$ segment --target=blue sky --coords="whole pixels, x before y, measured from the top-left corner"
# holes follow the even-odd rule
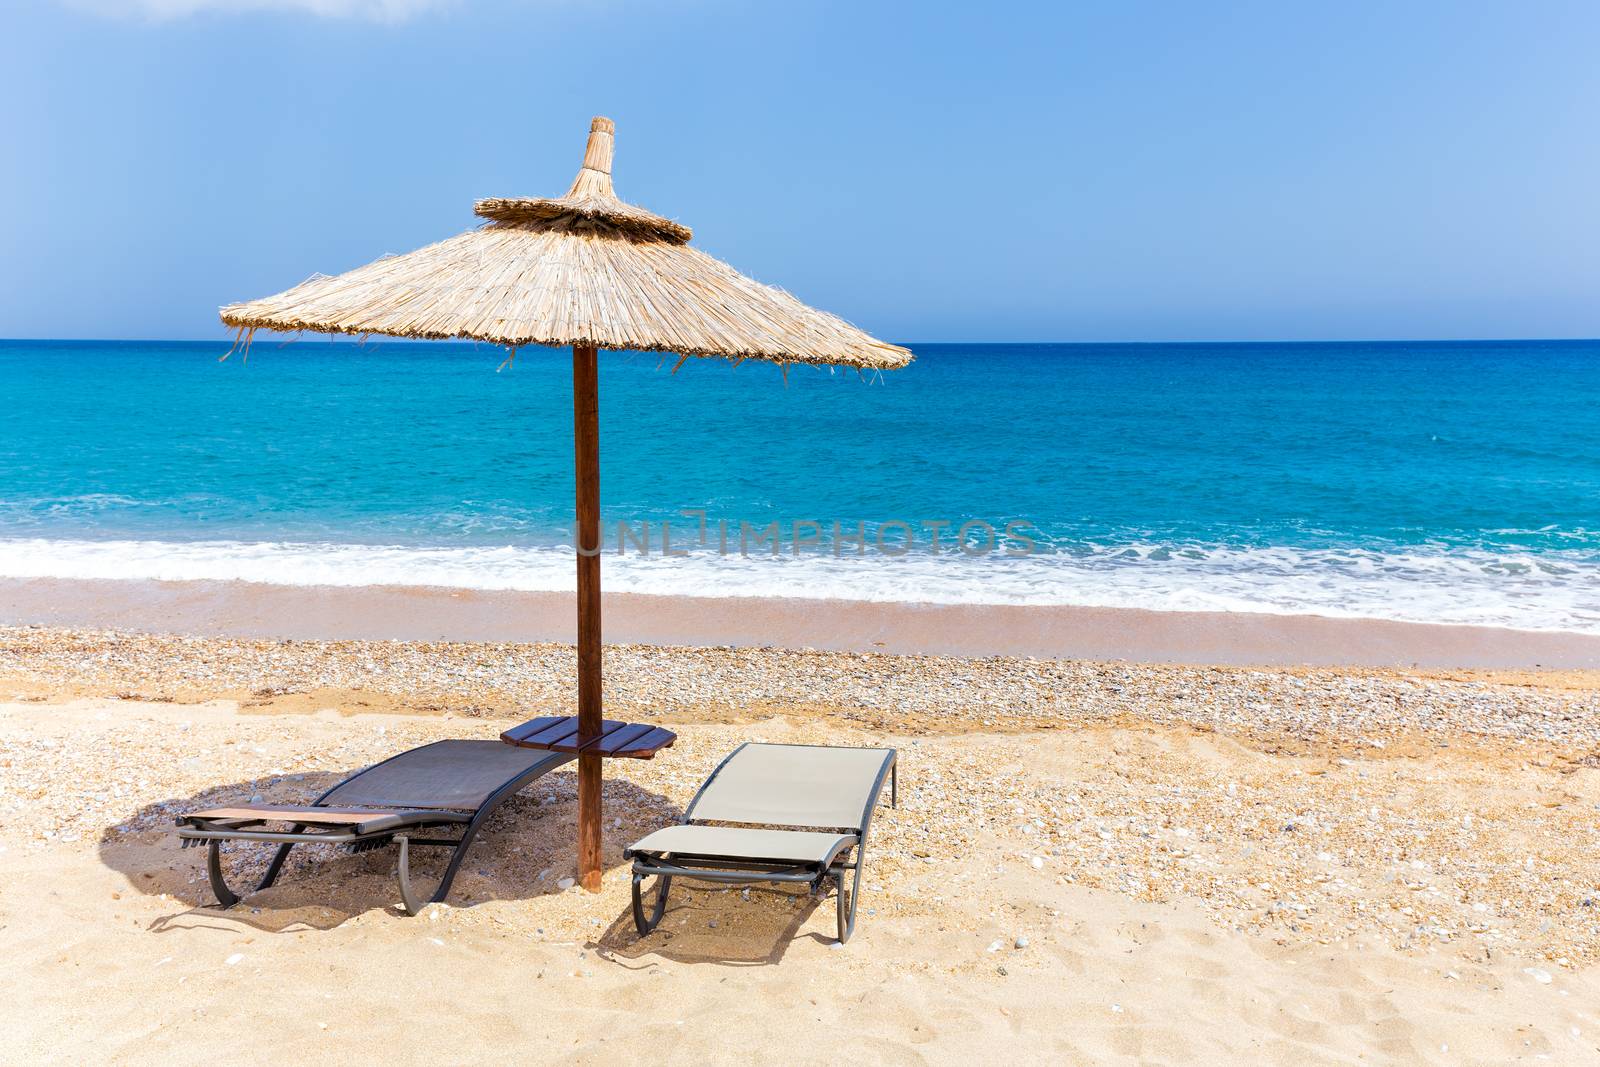
[[[446,237],[474,225],[470,202],[484,195],[559,195],[577,167],[591,114],[618,121],[617,185],[622,196],[692,225],[698,246],[886,337],[908,341],[1600,337],[1600,5],[1556,2],[886,4],[469,0],[14,0],[1,11],[0,337],[221,337],[215,308]]]

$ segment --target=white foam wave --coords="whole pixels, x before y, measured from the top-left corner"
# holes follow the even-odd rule
[[[678,595],[844,599],[889,602],[1072,605],[1167,610],[1310,614],[1600,633],[1600,562],[1592,553],[1556,552],[1515,554],[1468,550],[1395,551],[1139,544],[1098,545],[1026,558],[940,554],[780,557],[697,554],[671,558],[607,552],[604,562],[606,591]],[[291,585],[411,585],[495,590],[564,591],[572,588],[573,566],[570,547],[409,547],[322,543],[117,541],[0,539],[0,577],[29,578],[247,581]]]

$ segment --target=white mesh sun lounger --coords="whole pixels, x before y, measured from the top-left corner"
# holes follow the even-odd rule
[[[865,844],[872,815],[886,779],[890,784],[892,806],[897,792],[896,749],[748,743],[740,746],[713,771],[691,802],[680,824],[655,831],[623,852],[633,863],[633,918],[642,937],[661,921],[673,877],[732,883],[772,881],[810,883],[819,891],[830,878],[836,883],[838,938],[845,942],[854,928]],[[644,880],[653,876],[658,879],[651,916],[646,916],[642,900]],[[845,877],[853,870],[853,884],[846,894]]]

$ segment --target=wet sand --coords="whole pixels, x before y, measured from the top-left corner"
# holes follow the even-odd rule
[[[1131,662],[1266,665],[1600,669],[1600,636],[1478,627],[1267,614],[1171,612],[1053,606],[928,605],[827,600],[672,597],[612,593],[605,597],[605,637],[611,643],[698,647],[732,646],[966,656],[1010,656]],[[255,638],[567,642],[574,639],[573,600],[570,594],[478,591],[420,587],[304,587],[235,582],[84,581],[55,579],[0,579],[0,625],[32,624]]]

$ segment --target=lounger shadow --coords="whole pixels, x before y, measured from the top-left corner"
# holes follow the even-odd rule
[[[208,845],[207,873],[220,906],[228,907],[240,900],[222,875],[220,845],[227,840],[279,842],[278,848],[256,891],[274,884],[292,847],[301,843],[342,844],[357,852],[398,843],[399,889],[407,914],[417,915],[425,903],[444,901],[467,851],[484,821],[507,799],[535,779],[576,758],[568,754],[518,748],[493,740],[444,740],[401,753],[339,782],[310,805],[246,804],[215,808],[178,816],[178,835],[185,846]],[[419,895],[410,878],[410,847],[447,847],[454,850],[437,887],[425,898]],[[418,837],[416,832],[455,831],[455,837]],[[265,829],[272,823],[288,824],[284,830]]]
[[[897,800],[897,753],[895,749],[745,743],[722,761],[696,794],[678,825],[655,831],[623,851],[624,858],[633,860],[632,897],[634,924],[642,937],[660,923],[674,876],[721,883],[775,882],[808,883],[819,893],[830,879],[835,883],[838,937],[842,944],[854,930],[868,830],[885,780],[889,780],[891,807]],[[655,901],[647,917],[643,900],[643,882],[656,877]],[[846,875],[853,870],[853,883],[846,894]]]

